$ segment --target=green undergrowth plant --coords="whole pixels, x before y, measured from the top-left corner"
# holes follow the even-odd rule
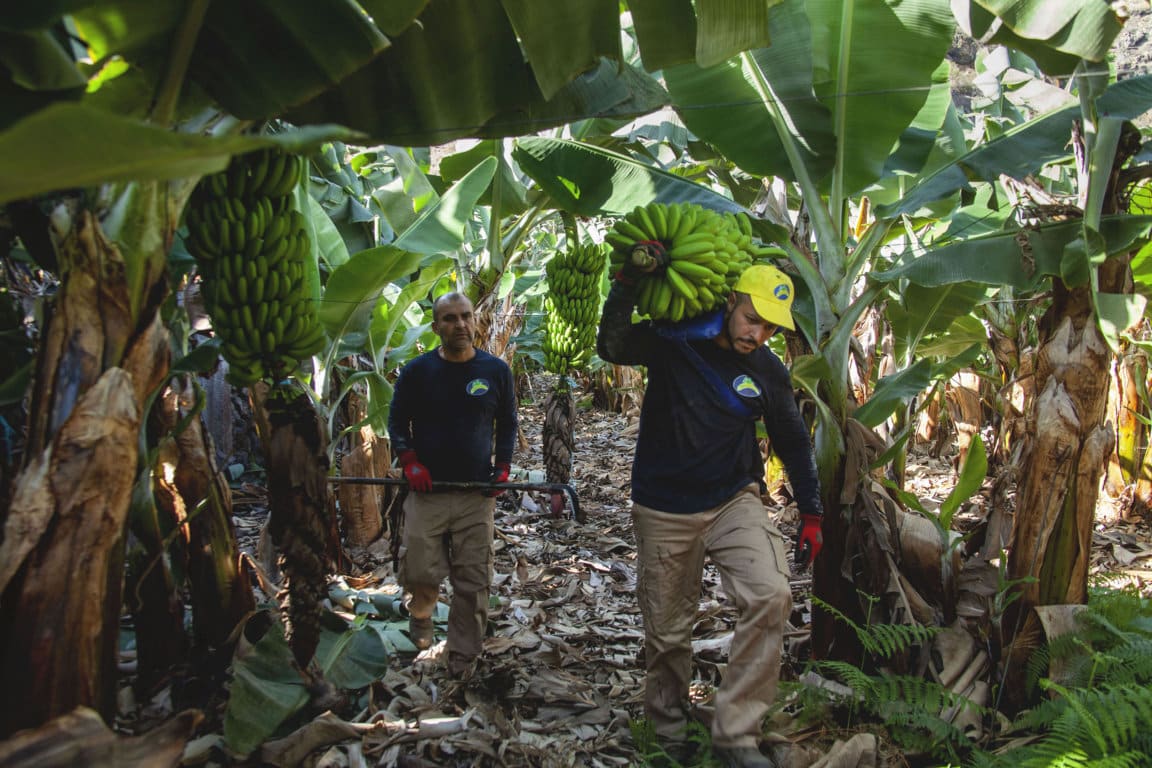
[[[908,753],[954,762],[959,760],[968,748],[969,740],[962,729],[953,722],[957,714],[973,709],[983,717],[988,714],[986,710],[935,681],[917,676],[890,672],[884,664],[899,655],[913,654],[928,644],[941,628],[914,624],[884,624],[862,625],[814,597],[812,601],[850,627],[869,656],[865,663],[872,672],[843,661],[812,661],[799,682],[782,682],[784,708],[802,722],[835,720],[837,726],[871,730],[877,728],[884,730],[897,745]]]
[[[814,596],[810,599],[814,607],[819,607],[831,614],[836,620],[846,624],[852,629],[865,652],[875,661],[880,662],[906,652],[910,652],[931,641],[932,637],[939,632],[941,628],[915,624],[889,624],[881,623],[861,625],[831,605]],[[879,599],[870,595],[863,596],[870,603],[876,603]]]
[[[1054,637],[1035,653],[1029,665],[1029,684],[1042,701],[1011,720],[927,678],[889,672],[885,665],[898,656],[922,653],[940,628],[919,625],[859,624],[816,598],[812,601],[852,628],[868,655],[863,668],[841,661],[811,661],[798,681],[783,681],[775,713],[791,716],[799,728],[814,725],[882,734],[903,751],[908,764],[930,768],[961,765],[971,768],[1152,768],[1152,602],[1134,589],[1092,588],[1088,602],[1077,614],[1074,630]],[[692,762],[682,763],[662,748],[645,720],[631,722],[632,734],[643,765],[673,768],[706,768],[713,765],[708,731],[695,723],[684,737],[698,747]],[[1007,723],[994,738],[977,743],[955,722],[959,713],[976,714],[985,723]]]
[[[973,755],[970,764],[975,768],[1038,768],[1050,766],[1072,766],[1087,768],[1134,768],[1152,765],[1152,602],[1133,588],[1113,589],[1092,588],[1087,603],[1076,616],[1074,630],[1055,637],[1034,653],[1029,665],[1029,683],[1043,698],[1038,705],[1018,715],[1002,736],[1015,741],[1029,735],[1035,736],[1025,745]]]
[[[641,761],[640,765],[655,768],[710,768],[717,765],[711,754],[711,739],[709,731],[703,724],[696,722],[689,722],[684,734],[684,742],[693,754],[690,758],[682,754],[673,754],[668,751],[656,735],[651,721],[642,718],[630,721],[629,725],[632,738]]]
[[[1055,683],[1073,688],[1089,688],[1101,683],[1149,682],[1152,678],[1152,606],[1134,589],[1112,589],[1092,588],[1089,593],[1089,602],[1076,616],[1076,631],[1058,635],[1034,653],[1029,664],[1028,683],[1034,688],[1049,676]]]

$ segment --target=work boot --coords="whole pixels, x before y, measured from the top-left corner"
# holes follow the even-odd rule
[[[433,644],[433,624],[431,618],[421,618],[411,617],[409,620],[409,635],[412,642],[418,650],[422,651],[428,649]]]
[[[776,768],[776,763],[753,746],[733,746],[731,747],[713,747],[713,754],[725,768]]]

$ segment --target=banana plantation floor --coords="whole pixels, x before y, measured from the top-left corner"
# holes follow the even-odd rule
[[[351,620],[360,613],[382,621],[390,651],[384,673],[354,698],[338,699],[333,707],[307,710],[244,761],[229,757],[223,747],[223,713],[208,713],[201,735],[185,749],[185,765],[462,766],[612,766],[643,765],[629,725],[642,716],[642,628],[636,600],[636,556],[628,509],[628,475],[636,428],[635,416],[580,409],[572,480],[587,518],[584,524],[552,515],[544,494],[509,495],[499,501],[496,520],[496,577],[486,658],[470,680],[451,680],[442,662],[444,622],[438,620],[435,646],[418,656],[403,633],[407,621],[397,613],[399,595],[386,539],[365,550],[348,552],[353,565],[338,577],[332,591],[332,612]],[[776,749],[782,767],[930,765],[898,750],[881,736],[868,751],[870,735],[853,740],[853,729],[799,728],[784,718],[774,728],[787,742]],[[694,696],[700,721],[708,722],[712,688],[723,674],[734,618],[715,571],[708,566],[694,632]],[[1123,522],[1096,526],[1093,571],[1146,590],[1152,579],[1152,548],[1147,524]],[[810,573],[792,567],[794,610],[786,641],[785,679],[796,679],[807,656]],[[951,461],[915,454],[909,464],[909,489],[930,507],[950,492],[954,479]],[[259,484],[240,484],[235,500],[241,547],[258,559],[258,534],[267,513]],[[518,470],[541,472],[540,435],[541,407],[526,404],[521,410],[522,440],[514,460]],[[795,531],[796,508],[786,499],[770,513],[788,537]],[[960,516],[973,521],[983,515],[985,502],[977,495]],[[153,721],[163,719],[164,697],[151,703]]]

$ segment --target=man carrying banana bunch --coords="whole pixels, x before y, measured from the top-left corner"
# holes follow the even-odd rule
[[[647,366],[648,377],[631,477],[632,515],[638,550],[639,601],[645,627],[645,713],[667,753],[681,763],[691,761],[692,748],[686,737],[691,661],[691,640],[706,555],[720,571],[724,592],[736,607],[738,616],[726,671],[716,694],[712,734],[713,753],[728,766],[753,767],[775,765],[760,749],[761,724],[778,690],[784,628],[792,607],[784,540],[763,506],[764,466],[756,438],[756,422],[763,420],[774,450],[782,460],[800,510],[801,525],[796,544],[796,561],[808,566],[821,550],[822,504],[809,432],[796,407],[788,369],[764,344],[781,327],[792,329],[792,282],[783,272],[767,264],[753,264],[741,274],[726,302],[716,313],[675,325],[631,321],[638,281],[667,267],[667,257],[660,248],[648,248],[648,258],[631,258],[615,277],[604,309],[596,347],[601,358],[619,364]]]

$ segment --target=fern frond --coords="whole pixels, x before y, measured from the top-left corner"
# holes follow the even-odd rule
[[[837,680],[850,688],[862,699],[866,701],[873,698],[871,694],[876,679],[850,663],[832,660],[828,660],[815,663],[814,668],[822,674]]]
[[[1152,603],[1146,598],[1141,596],[1134,584],[1121,589],[1109,588],[1104,589],[1094,588],[1089,590],[1088,613],[1090,617],[1094,616],[1104,619],[1108,624],[1126,632],[1139,631],[1146,635],[1152,632],[1152,624],[1149,619],[1152,615]]]
[[[1058,685],[1048,682],[1043,686],[1058,692],[1068,704],[1068,710],[1052,725],[1052,734],[1061,742],[1081,747],[1094,746],[1096,755],[1108,754],[1108,744],[1100,721],[1078,696]]]
[[[883,674],[872,676],[845,662],[822,661],[815,666],[822,674],[835,679],[852,689],[854,697],[845,702],[855,711],[863,712],[882,722],[893,739],[908,751],[928,753],[951,760],[958,759],[960,750],[970,744],[968,736],[941,713],[975,710],[983,716],[991,712],[934,681],[918,677]]]
[[[1034,707],[1019,714],[1007,729],[1008,733],[1021,733],[1050,730],[1052,726],[1063,714],[1068,707],[1062,699],[1044,699]]]
[[[915,624],[877,624],[869,627],[863,632],[858,630],[857,634],[866,650],[881,658],[889,658],[899,653],[930,642],[933,636],[941,631],[941,628]]]
[[[866,651],[879,658],[889,658],[897,654],[928,643],[943,628],[916,624],[894,624],[880,623],[862,626],[834,607],[815,597],[811,597],[813,605],[827,611],[837,620],[851,628]]]
[[[1013,732],[1047,726],[1048,732],[1042,740],[1034,745],[1005,753],[1003,765],[1037,768],[1059,765],[1100,768],[1152,766],[1149,749],[1152,744],[1152,689],[1140,684],[1110,685],[1090,690],[1064,688],[1048,681],[1043,686],[1058,693],[1061,697],[1049,701],[1017,719],[1012,726]]]
[[[1147,684],[1152,682],[1152,637],[1144,637],[1129,633],[1124,643],[1111,649],[1109,655],[1110,662],[1103,668],[1098,671],[1098,678],[1103,682],[1117,683],[1140,682]]]

